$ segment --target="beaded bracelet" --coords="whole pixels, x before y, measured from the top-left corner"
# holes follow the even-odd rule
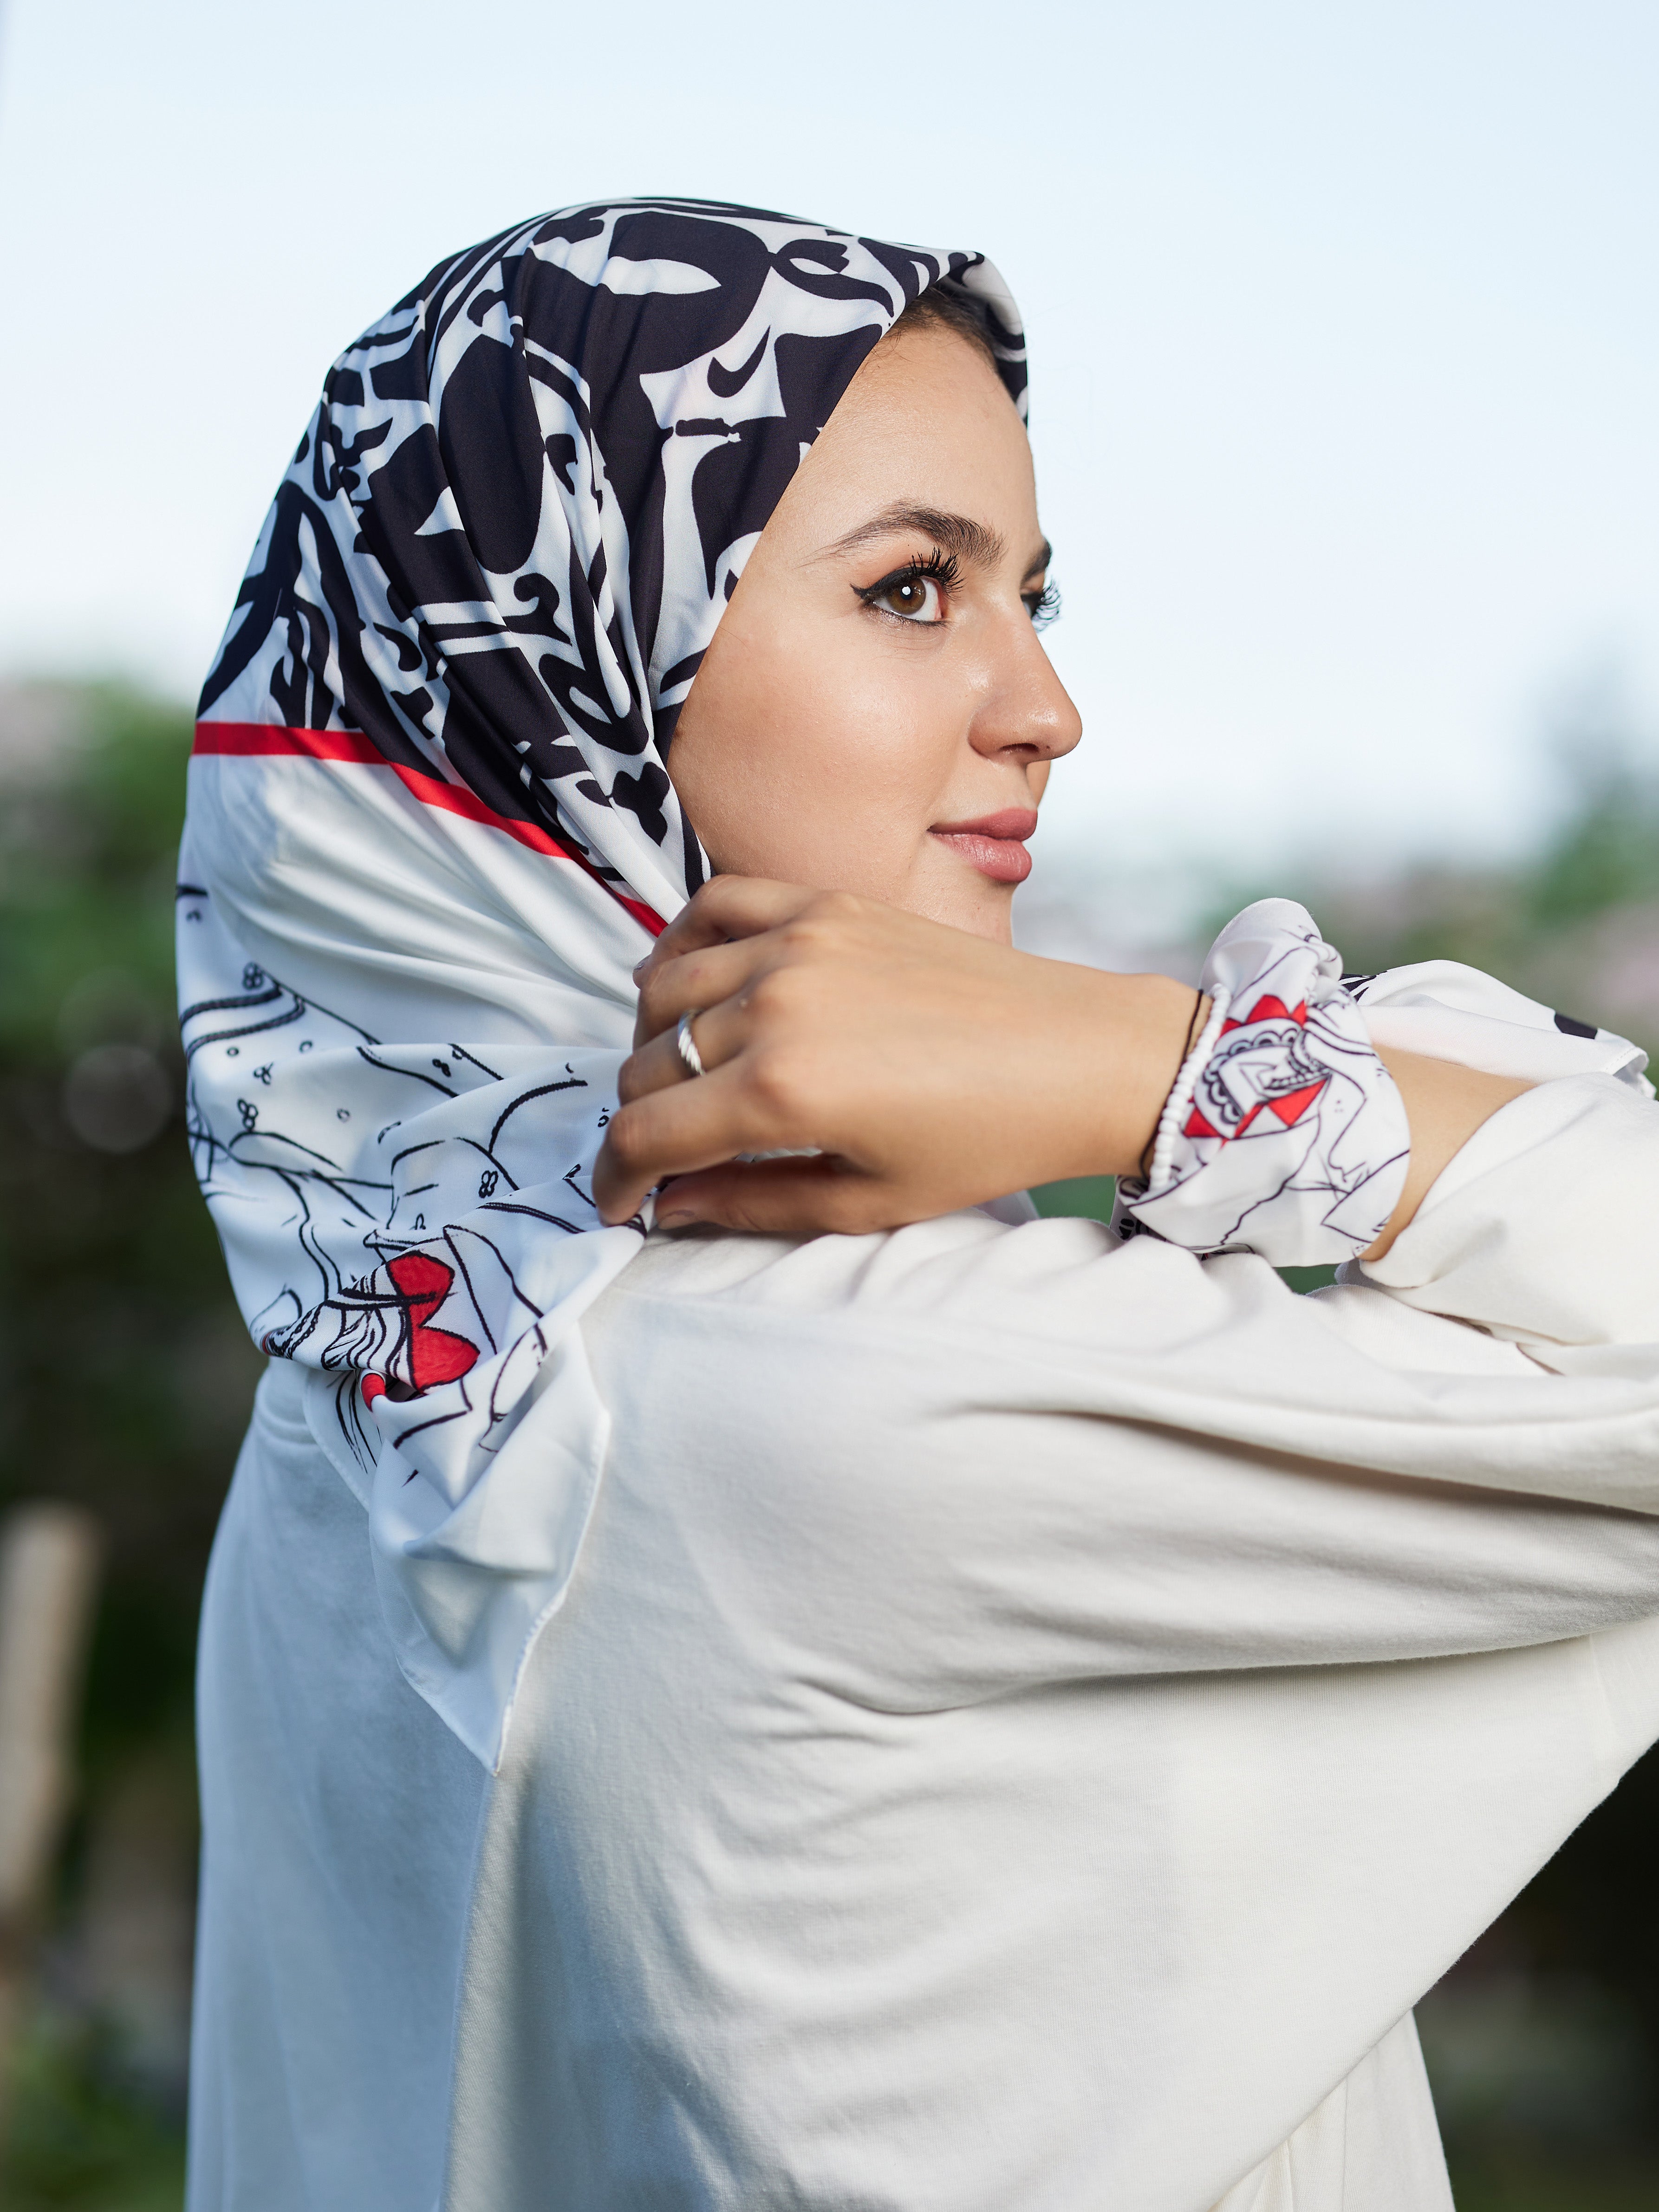
[[[1190,1025],[1182,1064],[1160,1115],[1143,1170],[1144,1187],[1153,1195],[1162,1191],[1170,1182],[1173,1149],[1179,1124],[1190,1108],[1197,1078],[1225,1023],[1231,1003],[1229,994],[1222,989],[1214,995],[1204,1027],[1194,1047]],[[1200,989],[1197,1002],[1203,1003],[1204,994]]]

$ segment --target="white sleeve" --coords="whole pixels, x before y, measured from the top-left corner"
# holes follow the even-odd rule
[[[1471,1323],[1521,1345],[1540,1364],[1561,1372],[1659,1374],[1659,1106],[1612,1075],[1589,1074],[1547,1081],[1500,1109],[1455,1156],[1384,1259],[1345,1268],[1342,1280],[1374,1285],[1407,1305]]]
[[[1402,1304],[1462,1321],[1522,1346],[1537,1361],[1560,1372],[1652,1376],[1659,1364],[1659,1121],[1644,1051],[1628,1040],[1534,1002],[1482,972],[1451,961],[1432,961],[1348,981],[1374,1042],[1530,1081],[1537,1087],[1496,1113],[1459,1152],[1425,1196],[1417,1215],[1382,1261],[1348,1263],[1339,1279],[1379,1288]]]
[[[1546,1643],[1659,1610],[1659,1383],[1549,1376],[1513,1347],[1353,1289],[1384,1325],[1369,1346],[1246,1255],[1206,1263],[1146,1238],[1119,1248],[1092,1224],[1049,1221],[1009,1232],[957,1218],[879,1239],[816,1239],[721,1285],[719,1253],[651,1251],[592,1312],[584,1330],[620,1450],[639,1464],[674,1464],[718,1492],[697,1567],[744,1584],[736,1607],[836,1649],[851,1692],[879,1703],[951,1702],[1050,1682],[1169,1672],[1409,1659]],[[1644,1510],[1606,1510],[1550,1494],[1575,1489]]]

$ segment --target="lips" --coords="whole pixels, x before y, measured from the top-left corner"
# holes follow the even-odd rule
[[[930,834],[957,851],[963,858],[992,880],[1013,884],[1022,883],[1030,873],[1033,862],[1024,841],[1034,833],[1038,817],[1034,809],[1012,807],[970,821],[932,825]]]

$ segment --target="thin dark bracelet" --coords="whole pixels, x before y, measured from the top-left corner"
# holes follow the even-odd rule
[[[1180,1065],[1183,1065],[1194,1048],[1195,1041],[1201,1030],[1206,1003],[1206,994],[1201,986],[1194,993],[1194,1006],[1183,1046]]]
[[[1200,986],[1194,994],[1194,1006],[1176,1071],[1176,1079],[1193,1050],[1195,1038],[1200,1032],[1206,994]],[[1158,1126],[1157,1122],[1139,1161],[1139,1175],[1144,1182],[1149,1172],[1151,1155],[1156,1144]]]

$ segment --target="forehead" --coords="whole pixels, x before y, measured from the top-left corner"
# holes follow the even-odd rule
[[[898,504],[946,509],[980,520],[1022,550],[1038,535],[1034,479],[1025,427],[996,373],[976,347],[952,331],[925,327],[884,339],[858,371],[781,501],[768,536],[811,537],[821,543],[844,534],[885,507]]]

